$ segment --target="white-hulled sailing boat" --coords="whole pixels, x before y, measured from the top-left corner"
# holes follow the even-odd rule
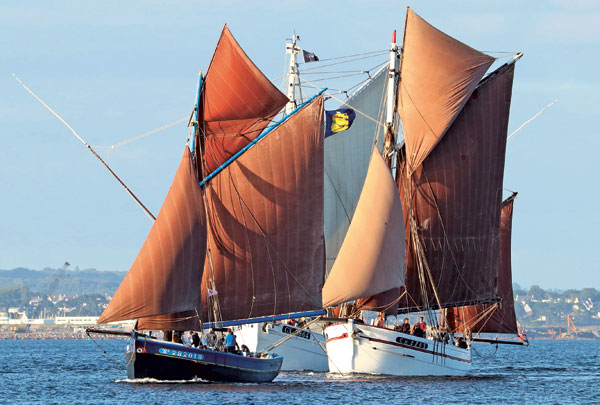
[[[249,356],[191,347],[155,339],[137,331],[148,330],[184,331],[226,327],[234,325],[321,314],[321,292],[325,262],[323,225],[323,96],[317,95],[273,125],[270,120],[289,100],[271,84],[249,59],[225,26],[205,77],[200,77],[193,123],[194,130],[170,190],[155,222],[133,265],[98,322],[105,323],[123,319],[138,319],[127,353],[129,378],[188,379],[197,377],[210,380],[260,382],[273,380],[281,369],[282,356],[271,353],[259,353]]]
[[[392,314],[423,311],[430,326],[427,337],[419,337],[382,326],[367,325],[356,317],[331,324],[325,331],[331,372],[350,373],[354,372],[399,375],[464,375],[471,369],[470,335],[455,341],[450,334],[462,329],[448,330],[449,324],[446,314],[452,308],[498,302],[504,294],[497,290],[500,240],[500,213],[504,159],[514,64],[520,54],[481,80],[494,59],[438,31],[408,8],[403,41],[400,72],[395,103],[403,125],[404,142],[397,155],[395,186],[392,194],[387,186],[372,187],[370,183],[373,177],[382,182],[385,176],[372,174],[382,165],[381,156],[374,154],[358,205],[348,232],[323,290],[323,303],[326,308],[355,300],[354,311],[369,309]],[[391,207],[401,200],[406,234],[406,273],[404,277],[404,237],[390,239],[397,220],[391,213],[384,221],[385,227],[366,233],[377,209],[369,193],[388,196],[379,202],[379,209],[390,213],[396,212]],[[364,243],[371,237],[377,237],[379,256]],[[386,158],[390,156],[389,147],[383,152]],[[441,309],[441,323],[435,309]],[[400,271],[403,277],[391,277]]]

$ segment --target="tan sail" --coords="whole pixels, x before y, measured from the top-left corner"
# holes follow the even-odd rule
[[[319,97],[289,118],[212,179],[206,187],[209,216],[209,251],[203,281],[203,320],[213,320],[208,298],[208,288],[217,292],[222,320],[230,320],[316,309],[320,308],[325,263],[323,224],[323,97]]]
[[[275,115],[290,100],[268,80],[249,58],[234,38],[227,26],[224,26],[205,78],[199,117],[200,144],[202,145],[207,174],[213,171],[259,135]]]
[[[442,307],[449,307],[481,303],[496,297],[500,215],[499,207],[501,203],[507,129],[513,81],[514,63],[502,67],[486,78],[473,94],[445,136],[412,176],[398,175],[406,222],[414,215],[416,232],[419,238],[425,260],[431,272],[431,277],[426,273],[426,300],[422,294],[416,252],[415,241],[412,237],[407,252],[406,301],[400,305],[409,308],[415,306],[436,306],[439,302]],[[437,299],[431,287],[432,282],[437,291]]]
[[[436,29],[408,8],[406,17],[400,77],[398,92],[398,111],[401,117],[405,140],[409,173],[417,169],[422,162],[439,142],[467,101],[480,80],[495,59],[472,48]]]
[[[373,295],[404,284],[404,228],[400,198],[389,169],[378,151],[374,148],[365,181],[355,213],[337,258],[323,288],[323,307],[328,307],[359,298]]]
[[[503,300],[497,304],[487,304],[454,308],[454,325],[450,324],[451,329],[463,332],[465,324],[473,333],[491,333],[518,334],[518,329],[514,307],[514,300],[512,284],[511,255],[512,218],[515,193],[503,202],[501,210],[500,243],[500,250],[498,272],[498,296]]]
[[[206,248],[206,219],[201,191],[189,150],[186,146],[182,159],[166,198],[147,238],[127,275],[98,321],[102,323],[177,312],[195,309],[198,302],[200,283]]]

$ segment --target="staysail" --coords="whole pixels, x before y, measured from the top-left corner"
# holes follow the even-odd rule
[[[400,78],[398,86],[398,111],[402,120],[406,149],[406,158],[409,174],[417,169],[440,141],[462,109],[480,80],[493,62],[494,58],[476,50],[436,29],[408,8],[406,17]]]
[[[501,67],[484,79],[474,92],[444,137],[412,175],[407,176],[406,159],[402,173],[398,178],[407,229],[414,219],[413,236],[418,235],[419,249],[412,236],[407,250],[407,299],[401,305],[407,309],[438,306],[449,307],[481,303],[494,298],[496,294],[496,284],[501,197],[508,121],[512,89],[514,67],[512,63]],[[430,275],[425,272],[426,283],[420,284],[418,265],[420,257],[425,259]],[[436,295],[431,287],[432,282],[436,290]]]
[[[463,331],[466,324],[473,333],[489,333],[518,334],[518,330],[514,306],[514,300],[512,284],[511,255],[511,242],[513,207],[516,192],[502,203],[501,213],[500,240],[499,242],[500,250],[498,272],[498,296],[503,300],[496,304],[487,304],[454,308],[454,325],[448,325],[452,330]]]
[[[97,323],[104,323],[190,310],[197,308],[202,270],[205,257],[207,235],[206,222],[202,193],[188,147],[186,147],[179,166],[166,198],[148,236],[131,268]]]
[[[221,172],[206,185],[206,192],[209,216],[209,250],[202,283],[202,320],[213,320],[208,296],[217,293],[222,320],[232,320],[315,309],[320,309],[324,272],[323,199],[323,97],[319,96],[285,121]]]
[[[226,25],[222,32],[205,77],[199,116],[200,147],[202,147],[207,175],[258,136],[282,107],[290,100],[274,86],[253,63],[236,41]]]
[[[373,295],[404,284],[404,228],[400,198],[389,168],[376,148],[373,148],[372,155],[364,185],[351,223],[340,251],[323,288],[323,307],[328,307],[359,298]]]
[[[325,165],[325,200],[324,225],[327,259],[327,271],[331,269],[343,242],[358,202],[368,169],[373,142],[383,131],[381,116],[384,110],[385,100],[386,69],[382,68],[365,86],[347,100],[343,108],[353,108],[364,114],[357,113],[353,123],[349,129],[326,138],[324,143]],[[377,148],[380,152],[383,147],[383,138],[381,135]]]

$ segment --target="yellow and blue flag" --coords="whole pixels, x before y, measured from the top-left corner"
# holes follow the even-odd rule
[[[338,109],[340,110],[325,111],[326,117],[326,122],[325,137],[327,137],[350,128],[355,118],[355,114],[354,110],[350,109]]]

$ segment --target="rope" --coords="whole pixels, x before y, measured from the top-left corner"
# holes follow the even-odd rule
[[[106,351],[96,342],[96,340],[91,337],[90,333],[86,333],[88,337],[99,348],[113,365],[121,372],[126,372],[126,370],[110,357]]]
[[[279,346],[285,342],[293,337],[297,336],[300,332],[306,329],[312,324],[318,321],[323,317],[319,316],[306,323],[301,327],[295,330],[295,331],[276,342],[262,351],[263,353],[268,352]],[[317,341],[318,343],[318,339],[315,338]],[[326,354],[326,349],[325,352]]]
[[[349,104],[342,100],[336,97],[332,94],[327,91],[325,93],[331,98],[337,101],[346,106],[351,108],[356,112],[366,118],[377,124],[378,126],[383,127],[383,125],[379,121],[363,112],[354,107],[349,105]],[[315,85],[311,82],[305,79],[302,80],[307,83],[313,87],[319,91],[323,89]]]
[[[485,356],[480,353],[475,349],[474,345],[471,345],[471,350],[479,357],[483,359],[488,359],[495,356],[498,350],[500,344],[496,343],[494,352],[489,355]]]
[[[88,149],[105,167],[121,185],[127,192],[138,204],[152,220],[157,219],[142,202],[138,198],[125,184],[108,165],[94,150],[84,139],[80,137],[74,129],[59,115],[31,90],[12,72],[12,76],[39,102],[62,123],[66,126],[75,137],[88,148]]]
[[[106,146],[96,145],[92,147],[101,148],[113,150],[133,142],[139,140],[148,136],[162,131],[178,124],[179,124],[184,122],[189,119],[185,117],[178,120],[174,121],[152,130],[143,133],[134,137],[117,143],[112,145]]]
[[[364,53],[344,56],[343,56],[321,59],[316,62],[323,62],[332,60],[336,60],[349,58],[374,54],[381,54],[386,53],[389,51],[387,50],[380,50],[378,51],[372,51]],[[314,62],[309,62],[312,63],[316,63]]]

